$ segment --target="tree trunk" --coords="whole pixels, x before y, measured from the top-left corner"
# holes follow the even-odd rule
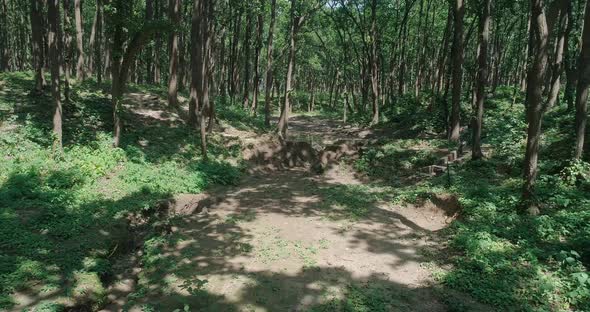
[[[96,42],[97,30],[99,19],[99,0],[97,0],[95,10],[93,23],[91,29],[88,47],[89,55],[87,62],[86,66],[88,75],[95,75],[94,68],[94,62],[95,64],[94,55],[95,44]]]
[[[179,36],[178,32],[174,31],[170,36],[170,48],[171,46],[170,55],[169,77],[168,92],[168,101],[169,107],[174,108],[178,106],[178,73],[179,51]],[[169,18],[177,27],[180,26],[181,17],[180,16],[180,0],[170,0],[169,5]]]
[[[272,99],[271,91],[272,85],[273,55],[273,37],[275,28],[276,10],[276,0],[271,0],[271,18],[269,28],[267,47],[267,62],[265,88],[265,126],[270,126],[271,104]]]
[[[81,0],[75,0],[74,7],[76,30],[76,41],[78,53],[78,57],[76,71],[78,81],[83,81],[85,78],[85,56],[83,46],[83,30],[81,8]]]
[[[102,59],[103,55],[101,47],[103,46],[102,42],[103,42],[102,38],[103,30],[103,13],[102,0],[96,0],[97,9],[96,18],[96,40],[94,50],[90,49],[91,53],[93,51],[95,55],[96,69],[97,82],[100,84],[102,82],[103,64]]]
[[[582,48],[578,64],[579,64],[578,81],[576,99],[576,138],[575,159],[581,159],[584,151],[585,135],[588,112],[587,107],[588,95],[590,84],[590,5],[586,5],[584,20],[584,27],[582,37]]]
[[[297,0],[291,0],[290,18],[291,22],[289,33],[289,49],[288,64],[285,81],[285,86],[283,104],[278,125],[279,136],[282,140],[286,140],[288,132],[288,124],[290,108],[290,98],[292,90],[291,83],[292,85],[292,76],[295,64],[296,48],[296,42],[295,37],[297,33],[297,25],[301,17],[296,17],[296,5]]]
[[[567,9],[568,21],[568,27],[566,31],[565,43],[564,50],[565,61],[566,79],[566,84],[564,94],[564,98],[567,104],[568,111],[574,110],[575,100],[575,93],[577,82],[576,60],[577,58],[577,49],[572,49],[570,43],[569,45],[570,39],[573,33],[574,25],[572,6],[571,0]]]
[[[63,58],[63,66],[65,75],[64,80],[64,99],[66,103],[70,103],[70,86],[71,70],[72,48],[72,38],[69,30],[71,27],[71,22],[69,14],[70,0],[63,0],[64,12],[64,16],[63,20],[64,22],[64,26],[62,30],[62,39],[63,45],[61,50]]]
[[[9,63],[9,39],[7,31],[0,31],[0,72],[8,71]],[[8,29],[7,13],[8,13],[7,5],[6,0],[0,0],[0,26],[3,29]]]
[[[377,35],[376,14],[377,4],[377,0],[372,0],[371,5],[371,74],[372,96],[372,111],[373,113],[372,118],[371,125],[376,125],[379,121],[379,87],[378,74]]]
[[[462,85],[463,65],[463,20],[465,9],[463,0],[453,0],[454,8],[453,6],[454,20],[454,34],[452,50],[452,58],[453,62],[452,75],[453,82],[452,89],[452,105],[450,131],[450,135],[449,136],[452,141],[458,142],[460,138],[460,113]]]
[[[127,44],[124,35],[124,27],[125,17],[129,15],[133,9],[133,6],[125,0],[116,0],[114,4],[116,15],[113,20],[113,24],[112,57],[112,63],[111,67],[112,71],[112,98],[114,134],[113,146],[118,147],[120,143],[122,132],[122,125],[120,117],[120,112],[122,108],[122,101],[130,71],[136,59],[136,56],[144,45],[152,38],[153,33],[159,31],[153,25],[147,24],[141,29],[135,32]]]
[[[244,65],[243,90],[243,109],[249,109],[250,77],[250,58],[251,46],[250,42],[251,34],[253,26],[252,27],[253,21],[251,11],[247,9],[247,23],[244,44],[245,53],[244,56]]]
[[[51,75],[51,92],[54,104],[53,125],[54,142],[53,146],[55,150],[62,151],[62,106],[61,99],[60,76],[60,58],[59,43],[60,25],[59,0],[48,0],[48,17],[49,33],[48,37],[50,69]]]
[[[162,80],[160,59],[162,48],[162,37],[160,33],[156,33],[155,39],[154,50],[153,62],[154,72],[154,83],[161,86]],[[163,7],[164,0],[155,0],[155,14],[154,19],[159,20],[163,15],[162,11],[164,6]]]
[[[198,96],[198,92],[200,80],[199,71],[196,69],[200,68],[199,61],[201,45],[200,22],[200,0],[194,0],[193,3],[191,25],[191,80],[190,89],[189,112],[189,125],[196,128],[198,121],[199,100]]]
[[[200,47],[197,51],[197,57],[200,61],[197,65],[196,71],[198,72],[197,91],[199,96],[200,110],[199,116],[201,147],[202,156],[204,161],[208,161],[207,146],[207,129],[206,118],[209,112],[209,48],[211,43],[209,33],[209,14],[213,13],[209,9],[211,5],[211,1],[203,0],[197,0],[194,2],[200,2],[198,6],[198,14],[200,21],[199,40]]]
[[[258,15],[257,20],[257,33],[255,54],[254,73],[254,77],[252,109],[254,116],[256,116],[258,107],[259,86],[260,82],[260,56],[263,44],[262,39],[264,23],[264,16],[263,18],[265,0],[260,0],[260,6]]]
[[[146,78],[146,83],[150,84],[154,84],[154,69],[153,48],[149,45],[145,50],[145,56]],[[154,20],[154,0],[146,0],[146,5],[145,18],[148,23]]]
[[[569,23],[567,11],[570,4],[570,0],[561,0],[559,18],[559,32],[556,40],[555,55],[555,59],[552,65],[552,73],[548,95],[548,100],[547,107],[550,108],[554,107],[558,99],[561,83],[560,78],[564,70],[563,62],[565,45],[565,41],[568,36],[566,34],[569,29],[568,23]]]
[[[31,20],[32,40],[31,44],[32,50],[32,54],[33,66],[35,74],[35,81],[34,92],[41,93],[44,85],[45,85],[45,81],[43,73],[43,64],[44,62],[42,44],[43,46],[43,30],[41,22],[42,22],[42,9],[43,3],[39,0],[31,0]]]
[[[527,96],[528,100],[527,109],[527,118],[528,124],[526,153],[524,167],[524,182],[523,199],[530,214],[535,215],[539,213],[539,209],[534,201],[534,187],[538,173],[538,156],[540,144],[542,118],[544,110],[542,89],[546,72],[548,57],[548,49],[547,45],[548,37],[548,30],[547,23],[543,7],[543,0],[531,0],[532,23],[531,24],[532,38],[530,50],[533,57],[527,80]]]
[[[473,127],[472,158],[476,160],[483,158],[483,154],[481,146],[481,138],[483,118],[484,109],[485,89],[487,83],[488,69],[488,64],[487,59],[489,38],[490,34],[491,10],[491,4],[492,0],[485,0],[482,12],[480,18],[479,28],[480,34],[480,45],[478,53],[478,63],[479,69],[477,75],[476,90],[474,113],[475,113]]]

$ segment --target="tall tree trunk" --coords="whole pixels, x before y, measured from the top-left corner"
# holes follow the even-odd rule
[[[485,0],[480,18],[479,26],[480,36],[480,44],[478,54],[478,63],[479,69],[477,75],[476,90],[474,113],[472,153],[472,158],[475,160],[481,159],[483,156],[481,145],[481,138],[483,118],[484,109],[485,89],[487,83],[488,69],[488,64],[487,60],[491,15],[491,4],[492,0]]]
[[[169,107],[173,107],[173,108],[178,106],[178,73],[179,51],[179,33],[175,31],[170,34],[170,48],[171,46],[170,55],[169,77],[168,92],[168,101]],[[170,0],[169,5],[169,18],[178,28],[180,25],[181,18],[180,13],[180,0]]]
[[[78,57],[76,71],[78,81],[83,81],[85,78],[85,54],[83,46],[83,30],[81,8],[81,0],[75,0],[74,7],[76,30],[76,41],[78,53]]]
[[[548,28],[544,10],[543,0],[531,0],[532,24],[531,23],[532,38],[530,50],[533,57],[527,80],[527,96],[528,100],[527,109],[527,118],[528,124],[526,153],[524,167],[524,182],[523,199],[530,214],[534,215],[539,213],[539,209],[534,201],[534,188],[538,172],[538,156],[540,144],[542,117],[544,112],[543,97],[542,89],[548,61]]]
[[[568,25],[569,21],[567,12],[570,5],[570,0],[561,0],[559,14],[559,29],[556,41],[555,54],[555,59],[552,65],[552,73],[548,95],[548,100],[547,107],[551,108],[557,103],[561,84],[561,76],[564,70],[563,59],[564,57],[565,41],[568,37],[566,33],[570,29]]]
[[[260,6],[258,15],[257,20],[257,33],[255,54],[254,73],[254,77],[252,109],[254,116],[256,116],[258,107],[259,85],[260,83],[260,56],[263,44],[262,39],[264,24],[264,16],[263,18],[265,0],[260,0]]]
[[[149,23],[145,24],[142,29],[131,35],[130,40],[125,41],[124,28],[125,18],[131,14],[133,9],[133,4],[125,0],[113,0],[115,15],[113,19],[112,54],[112,63],[111,67],[112,71],[112,94],[111,98],[113,110],[114,139],[113,144],[116,148],[120,144],[122,133],[122,123],[120,118],[120,114],[122,109],[122,101],[130,71],[134,64],[138,53],[147,42],[151,39],[153,34],[159,30]]]
[[[159,32],[155,34],[154,54],[153,58],[154,76],[154,83],[161,86],[162,80],[161,58],[162,46],[162,37]],[[155,14],[154,19],[157,20],[161,19],[163,15],[164,0],[155,0]]]
[[[208,66],[209,62],[208,57],[208,48],[210,44],[208,26],[208,7],[212,2],[205,0],[197,0],[198,4],[196,4],[200,21],[199,38],[199,42],[200,47],[197,50],[197,56],[198,60],[196,69],[192,69],[198,71],[197,92],[198,94],[200,107],[199,112],[199,119],[202,157],[204,161],[208,161],[207,146],[207,142],[206,119],[209,107],[209,95],[208,91],[209,87]]]
[[[253,22],[251,10],[247,10],[247,23],[244,44],[245,53],[244,56],[244,65],[243,90],[243,109],[249,109],[250,77],[250,56],[251,46],[250,42],[251,34],[253,26],[252,27]]]
[[[88,46],[89,56],[86,61],[87,74],[91,75],[95,75],[94,68],[94,62],[95,64],[94,56],[94,52],[96,40],[98,23],[99,19],[99,0],[97,0],[96,3],[93,23],[92,24],[90,35]]]
[[[9,70],[9,39],[7,31],[0,31],[0,72]],[[8,14],[7,0],[0,0],[0,26],[3,29],[8,29],[7,12]]]
[[[145,50],[145,56],[146,78],[146,83],[150,84],[154,84],[154,61],[153,54],[154,52],[152,47],[148,46]],[[146,5],[145,18],[148,23],[154,20],[154,0],[146,0]]]
[[[371,74],[372,96],[372,119],[371,124],[374,125],[379,122],[379,83],[378,70],[377,39],[376,10],[377,8],[377,0],[372,0],[371,5]]]
[[[582,158],[584,149],[586,125],[588,114],[587,103],[589,94],[590,80],[590,5],[586,4],[584,20],[584,27],[582,37],[582,47],[578,65],[579,63],[579,73],[576,98],[576,139],[575,158],[578,159]]]
[[[33,64],[35,75],[35,82],[34,91],[38,93],[42,92],[43,87],[45,83],[43,72],[43,64],[44,62],[42,44],[43,46],[43,40],[42,33],[43,35],[42,20],[42,9],[43,3],[39,0],[31,0],[31,19],[32,41],[31,43]]]
[[[290,98],[292,90],[292,76],[295,64],[296,44],[295,37],[297,33],[297,27],[300,17],[296,17],[296,10],[297,0],[291,0],[290,18],[289,43],[289,50],[288,63],[285,81],[285,86],[283,103],[279,120],[278,127],[279,136],[282,140],[286,140],[288,132],[288,123],[290,108]]]
[[[272,87],[273,55],[273,39],[275,27],[276,11],[276,0],[271,0],[271,18],[269,28],[268,38],[267,45],[267,62],[265,88],[265,126],[270,126],[271,105],[272,99],[271,91]]]
[[[102,59],[103,55],[101,47],[103,46],[102,40],[103,36],[103,13],[102,0],[96,0],[97,11],[96,14],[96,34],[95,32],[96,39],[95,43],[94,50],[90,49],[91,53],[94,52],[95,56],[96,70],[97,81],[99,84],[102,82],[103,64]]]
[[[63,35],[62,36],[63,47],[62,45],[63,66],[65,75],[64,84],[64,99],[67,104],[70,100],[70,84],[71,70],[72,48],[72,37],[70,32],[71,26],[71,22],[70,18],[69,11],[71,0],[63,0],[64,12],[64,16],[63,20],[64,22],[64,26],[62,30]]]
[[[48,17],[49,33],[48,37],[50,70],[51,74],[51,92],[54,104],[53,124],[54,144],[54,149],[61,151],[63,146],[62,139],[62,107],[61,98],[60,75],[60,57],[59,44],[60,40],[59,36],[60,32],[60,25],[59,0],[48,0]]]
[[[452,141],[458,142],[460,138],[460,116],[463,67],[463,42],[464,38],[463,31],[463,20],[465,9],[463,0],[453,0],[454,32],[452,51],[452,59],[453,63],[452,74],[453,83],[452,88],[452,105],[450,131],[450,135],[449,136]]]
[[[564,94],[564,98],[567,104],[568,111],[574,110],[575,100],[575,92],[577,84],[578,75],[576,69],[577,49],[571,49],[570,39],[573,34],[574,24],[575,24],[572,5],[571,1],[570,1],[567,12],[568,18],[568,28],[566,32],[564,51],[565,60],[566,84]]]
[[[190,89],[189,112],[189,125],[196,128],[198,122],[199,98],[198,94],[200,79],[198,68],[200,68],[199,63],[203,60],[199,60],[200,56],[201,43],[200,24],[200,0],[194,0],[193,3],[191,23],[191,49],[190,53],[191,59],[191,78]]]

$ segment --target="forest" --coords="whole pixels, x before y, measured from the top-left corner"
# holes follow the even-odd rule
[[[535,311],[590,311],[590,148],[587,125],[590,84],[590,0],[0,0],[0,311]]]

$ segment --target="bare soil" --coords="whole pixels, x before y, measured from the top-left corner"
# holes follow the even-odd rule
[[[253,170],[238,186],[213,189],[207,194],[179,195],[168,203],[173,219],[168,240],[159,244],[156,255],[143,255],[144,259],[157,259],[154,265],[144,263],[132,269],[113,286],[109,298],[114,302],[103,311],[131,310],[138,311],[151,307],[157,310],[170,311],[187,306],[193,311],[306,311],[314,308],[329,312],[338,307],[335,303],[355,295],[350,289],[365,289],[369,294],[385,292],[387,300],[377,305],[386,311],[446,311],[447,307],[435,290],[433,279],[428,267],[439,244],[437,232],[447,226],[459,211],[459,203],[451,196],[436,197],[415,205],[404,206],[392,204],[385,200],[379,189],[369,187],[355,175],[354,170],[344,162],[334,162],[320,175],[310,170],[311,159],[288,166],[274,166],[272,155],[266,158],[268,170]],[[295,149],[286,153],[320,153],[338,142],[355,140],[362,141],[373,134],[369,131],[315,118],[294,117],[290,131]],[[254,150],[277,154],[285,146],[266,137],[230,129],[225,132],[228,137],[238,137],[246,147],[244,156],[251,157]],[[264,157],[254,162],[256,168],[264,165]]]

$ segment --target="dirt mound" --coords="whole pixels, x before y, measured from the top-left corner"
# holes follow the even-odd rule
[[[436,231],[445,228],[454,220],[458,218],[462,209],[457,197],[451,194],[430,194],[429,198],[422,199],[411,205],[406,206],[403,210],[409,213],[408,218],[414,220],[414,222],[422,227],[432,231]]]
[[[243,156],[245,160],[250,162],[257,166],[261,166],[270,169],[282,169],[300,167],[311,169],[315,174],[322,174],[329,165],[335,163],[344,157],[349,157],[357,155],[362,146],[359,142],[351,143],[343,141],[339,141],[322,149],[314,148],[311,143],[300,141],[292,141],[282,142],[271,141],[254,145],[252,144],[243,150]]]

